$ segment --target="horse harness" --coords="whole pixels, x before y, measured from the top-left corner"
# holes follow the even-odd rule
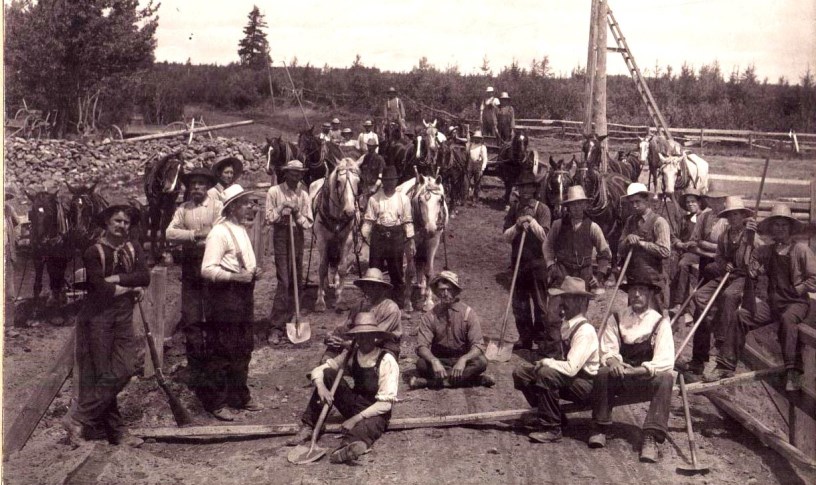
[[[340,207],[331,197],[331,191],[325,192],[326,183],[330,181],[331,176],[327,175],[325,179],[326,181],[317,194],[317,207],[320,223],[330,232],[334,234],[338,234],[346,229],[351,222],[356,220],[356,214],[348,217],[344,214],[340,217],[335,217],[331,215],[331,206]],[[337,175],[344,175],[340,172],[348,171],[360,177],[359,171],[355,169],[336,169]],[[359,211],[357,200],[358,195],[351,186],[355,203],[355,212]],[[350,182],[347,176],[345,184],[350,186]]]
[[[407,195],[410,197],[413,212],[420,217],[414,219],[415,232],[425,232],[425,225],[420,223],[423,221],[420,205],[420,200],[428,201],[432,195],[439,195],[442,202],[442,209],[437,216],[437,225],[441,227],[441,231],[445,231],[445,215],[448,210],[444,197],[437,186],[432,189],[425,187],[418,189],[415,185]]]

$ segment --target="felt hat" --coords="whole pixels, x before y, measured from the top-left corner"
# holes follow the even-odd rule
[[[631,288],[637,286],[643,286],[648,288],[657,294],[663,290],[656,277],[649,277],[645,275],[634,275],[631,277],[627,277],[627,281],[625,283],[621,284],[619,288],[623,291],[627,291]]]
[[[680,203],[682,207],[686,208],[687,197],[691,196],[695,196],[698,200],[702,201],[703,196],[700,190],[694,187],[686,189],[680,197]]]
[[[226,215],[227,209],[228,207],[238,201],[253,195],[253,191],[245,190],[240,185],[234,184],[225,189],[223,192],[224,201],[221,213],[222,216]]]
[[[587,291],[586,282],[581,278],[571,276],[567,276],[564,280],[559,288],[549,288],[548,293],[552,296],[572,295],[577,296],[584,296],[588,298],[593,298],[594,296],[592,293]]]
[[[211,187],[215,185],[219,180],[213,175],[212,171],[207,169],[203,167],[197,167],[192,170],[181,175],[181,180],[184,185],[189,187],[192,182],[193,178],[204,178],[208,186]]]
[[[366,120],[363,124],[364,127],[369,127],[373,126],[373,124],[371,120]]]
[[[341,131],[342,134],[351,134],[352,132],[351,128],[350,128],[346,127],[348,128],[343,128]]]
[[[460,292],[462,291],[462,287],[460,285],[458,275],[452,271],[444,270],[432,278],[429,285],[435,293],[438,283],[444,281],[449,283],[452,285]]]
[[[396,93],[397,91],[393,86],[391,87],[389,87],[387,91],[389,93]]]
[[[508,93],[506,92],[502,92],[500,96],[500,99],[510,99],[510,97]]]
[[[378,143],[378,139],[375,137],[371,137],[366,141],[366,145],[369,146],[373,146],[375,147],[379,145]]]
[[[758,232],[762,234],[770,234],[771,226],[775,220],[781,219],[789,221],[791,225],[791,234],[797,233],[803,230],[805,226],[802,222],[793,217],[790,207],[786,204],[779,203],[774,205],[771,211],[771,215],[759,223],[757,227]]]
[[[589,200],[586,196],[584,189],[581,185],[577,185],[568,187],[567,195],[566,199],[561,204],[568,204],[574,202],[583,201],[587,201]]]
[[[334,118],[331,120],[331,124],[340,124],[340,120],[338,118]]]
[[[486,93],[494,93],[495,90],[494,89],[492,86],[488,86],[486,89]]]
[[[648,197],[652,197],[654,196],[653,192],[650,192],[645,184],[635,182],[628,185],[626,195],[622,197],[628,198],[637,195],[643,195]]]
[[[367,312],[360,312],[355,316],[352,328],[344,334],[353,338],[362,335],[371,335],[377,337],[386,338],[390,337],[391,334],[380,329],[377,325],[376,318],[373,313]]]
[[[538,174],[533,174],[532,171],[526,170],[517,178],[515,185],[517,187],[528,185],[538,185],[541,181],[546,175],[546,173]]]
[[[104,228],[108,219],[114,214],[123,210],[128,215],[132,226],[139,224],[141,217],[140,211],[133,204],[126,200],[121,199],[113,202],[94,216],[94,222],[100,227]]]
[[[703,198],[708,199],[725,199],[729,195],[723,192],[713,191],[708,191],[707,193],[703,194],[702,195]]]
[[[740,211],[744,213],[749,217],[755,214],[753,210],[744,206],[743,200],[741,196],[727,196],[725,202],[724,209],[719,212],[718,217],[721,218],[727,217],[731,213]]]
[[[290,160],[282,167],[281,171],[295,171],[304,172],[308,170],[304,166],[302,162],[298,160]]]
[[[399,178],[396,168],[392,164],[385,167],[382,173],[381,180],[395,180]]]
[[[354,280],[354,285],[361,288],[365,286],[372,285],[379,285],[383,286],[387,288],[391,288],[394,286],[392,284],[385,280],[382,271],[376,268],[368,268],[364,274],[362,278]]]
[[[238,180],[241,176],[243,172],[243,163],[238,159],[234,157],[227,157],[215,163],[212,167],[212,172],[219,180],[221,172],[225,169],[227,165],[232,165],[234,173],[233,182]]]
[[[472,134],[471,138],[477,138],[482,139],[484,138],[481,130],[477,130]]]
[[[323,124],[322,122],[322,127],[325,128],[331,128],[331,123],[329,122],[324,122]]]

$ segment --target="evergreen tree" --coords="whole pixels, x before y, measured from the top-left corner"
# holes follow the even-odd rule
[[[257,6],[254,6],[248,16],[249,21],[243,30],[244,34],[244,38],[240,40],[239,45],[238,53],[241,65],[255,69],[265,68],[271,63],[271,59],[269,55],[269,45],[265,30],[267,27],[264,17]]]

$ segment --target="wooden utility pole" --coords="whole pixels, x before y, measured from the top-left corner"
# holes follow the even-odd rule
[[[606,20],[608,4],[605,0],[598,0],[596,19],[596,59],[593,94],[594,130],[598,136],[608,135],[607,124],[607,30]],[[605,137],[600,144],[600,169],[602,173],[607,173],[608,141]]]
[[[585,111],[583,131],[584,135],[588,137],[592,134],[593,108],[593,97],[597,44],[597,25],[598,27],[597,13],[599,0],[591,0],[591,9],[590,24],[588,44],[588,53],[586,69],[585,92]]]

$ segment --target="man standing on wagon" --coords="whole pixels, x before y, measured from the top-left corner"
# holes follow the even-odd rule
[[[492,137],[496,136],[497,116],[497,112],[500,105],[500,101],[495,95],[494,87],[487,87],[484,98],[480,106],[480,118],[481,130],[484,135]]]
[[[397,123],[400,128],[400,137],[404,134],[407,129],[407,126],[405,121],[406,115],[404,106],[401,100],[397,95],[397,90],[393,87],[389,87],[387,94],[388,98],[385,104],[384,111],[384,117],[385,123],[393,122]]]
[[[515,115],[514,108],[511,104],[510,97],[507,92],[502,92],[500,98],[500,105],[496,113],[498,142],[500,146],[505,143],[509,143],[513,138],[515,131]]]
[[[295,285],[299,285],[302,277],[302,267],[304,240],[304,231],[312,228],[313,220],[310,196],[300,184],[306,171],[301,161],[291,160],[283,168],[284,182],[269,189],[266,198],[266,223],[273,226],[273,243],[277,282],[273,306],[270,316],[270,327],[268,331],[268,344],[277,346],[281,341],[286,323],[293,316]],[[298,281],[292,281],[291,253],[294,249]],[[291,247],[289,223],[294,223],[294,248]]]

